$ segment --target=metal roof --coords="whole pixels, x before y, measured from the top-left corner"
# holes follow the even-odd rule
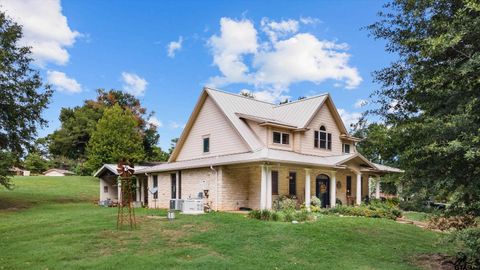
[[[117,164],[104,164],[101,168],[96,171],[93,176],[95,177],[99,177],[102,173],[108,170],[109,171],[116,175],[118,175],[117,168]],[[134,168],[135,169],[135,173],[140,170],[148,168],[153,166],[137,165],[135,165]]]

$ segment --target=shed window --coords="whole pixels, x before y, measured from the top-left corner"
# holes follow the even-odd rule
[[[210,152],[210,148],[209,137],[204,137],[203,140],[203,151],[204,153],[208,153]]]
[[[294,196],[296,195],[296,172],[290,172],[289,175],[289,195]]]
[[[319,131],[315,131],[314,134],[314,147],[317,148],[323,149],[327,149],[331,150],[332,144],[332,135],[331,133],[327,133],[326,130],[325,126],[322,125]]]
[[[278,195],[278,171],[273,171],[271,172],[272,188],[272,195]]]
[[[108,193],[108,186],[104,186],[103,189],[104,193]]]
[[[289,135],[291,134],[280,132],[275,132],[274,130],[273,135],[273,143],[279,144],[283,144],[288,145],[289,143]]]

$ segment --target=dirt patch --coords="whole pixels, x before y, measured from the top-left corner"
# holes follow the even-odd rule
[[[455,258],[452,257],[447,255],[441,254],[421,254],[414,259],[414,263],[418,266],[423,269],[448,270],[453,270],[455,269],[454,264]]]

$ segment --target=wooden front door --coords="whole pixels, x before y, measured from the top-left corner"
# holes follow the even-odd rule
[[[316,177],[316,195],[321,201],[321,207],[325,208],[326,207],[331,205],[330,202],[330,180],[328,176],[324,174],[321,174]]]

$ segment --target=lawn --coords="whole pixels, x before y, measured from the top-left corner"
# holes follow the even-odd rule
[[[0,269],[241,269],[419,269],[414,263],[416,256],[449,251],[449,247],[437,244],[442,235],[412,225],[400,224],[390,220],[353,217],[324,216],[312,223],[296,224],[251,220],[239,214],[215,213],[198,216],[177,215],[177,219],[170,222],[164,219],[146,217],[150,215],[164,215],[165,211],[140,208],[137,212],[139,228],[133,231],[117,231],[115,227],[116,221],[116,209],[99,207],[93,204],[99,189],[97,180],[90,177],[18,177],[14,179],[17,188],[11,192],[0,188]]]
[[[426,222],[428,221],[431,214],[422,212],[410,211],[404,211],[403,214],[403,216],[407,219],[415,221]]]

